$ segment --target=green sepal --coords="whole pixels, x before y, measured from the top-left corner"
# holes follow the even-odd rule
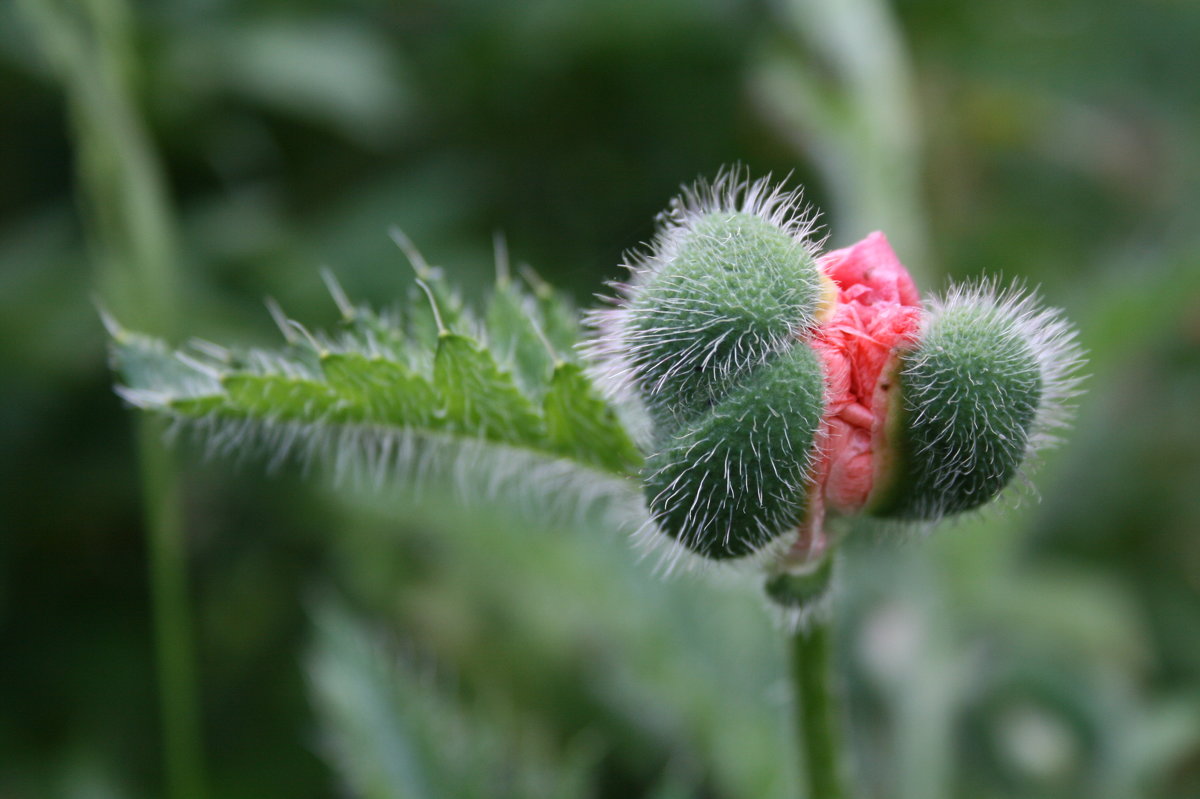
[[[833,554],[828,554],[813,567],[803,572],[785,571],[769,577],[765,584],[765,592],[772,601],[784,608],[803,612],[813,610],[827,596],[832,583],[833,563]]]
[[[914,520],[929,520],[977,508],[997,496],[1018,472],[1025,457],[1043,389],[1039,363],[1017,320],[994,307],[971,305],[949,305],[930,317],[918,345],[900,355],[896,387],[888,422],[886,451],[881,453],[876,488],[868,510],[875,516]]]
[[[814,442],[822,417],[824,401],[824,378],[818,355],[805,343],[797,342],[788,350],[744,378],[720,403],[684,430],[666,439],[661,449],[649,457],[643,470],[644,494],[660,530],[702,556],[720,560],[748,555],[799,524],[804,517],[810,466],[814,459]]]
[[[812,325],[820,302],[821,276],[810,248],[773,222],[755,214],[738,211],[712,211],[681,229],[671,249],[631,300],[628,338],[636,368],[638,390],[655,422],[667,430],[708,409],[745,375],[786,348],[796,332]]]

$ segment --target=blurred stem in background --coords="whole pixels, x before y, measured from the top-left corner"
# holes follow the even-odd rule
[[[839,241],[855,241],[873,230],[885,230],[898,254],[919,279],[927,275],[929,251],[923,207],[920,142],[915,89],[903,34],[888,4],[882,0],[787,0],[777,4],[778,34],[759,52],[750,74],[750,92],[761,115],[805,161],[811,159],[822,174],[832,202],[832,213]]]
[[[177,323],[177,300],[174,284],[174,235],[163,177],[154,151],[136,109],[132,88],[135,78],[130,11],[122,0],[22,0],[19,6],[37,42],[62,85],[74,130],[79,203],[99,276],[102,299],[124,323],[168,337]],[[202,795],[202,768],[186,580],[182,515],[174,457],[163,447],[161,421],[148,417],[139,418],[137,431],[160,688],[167,795],[173,799],[193,799]]]

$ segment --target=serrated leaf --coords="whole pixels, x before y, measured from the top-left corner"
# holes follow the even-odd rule
[[[411,287],[409,294],[408,332],[411,338],[432,350],[436,347],[440,333],[446,331],[464,334],[470,334],[470,318],[459,294],[447,285],[440,269],[426,268],[419,272],[420,279],[428,290],[428,295],[419,285]]]
[[[611,408],[598,397],[582,368],[578,364],[560,363],[554,370],[550,388],[544,397],[543,410],[548,440],[552,449],[566,457],[584,462],[615,473],[635,473],[641,462],[641,455]]]
[[[501,370],[491,355],[470,338],[454,333],[445,333],[440,337],[434,361],[434,384],[443,398],[446,423],[458,431],[494,441],[539,449],[545,439],[544,426],[536,407],[517,387],[511,375]]]
[[[200,341],[175,352],[160,341],[113,327],[112,363],[124,381],[119,393],[135,406],[197,425],[223,452],[242,447],[265,447],[282,456],[292,452],[329,460],[339,473],[367,474],[377,481],[391,468],[407,468],[426,456],[452,455],[471,442],[497,444],[623,476],[636,472],[639,456],[612,410],[601,400],[579,365],[554,365],[555,358],[539,330],[538,304],[518,286],[500,286],[489,310],[490,348],[463,331],[481,329],[439,281],[415,301],[429,316],[423,323],[419,313],[381,314],[352,306],[335,282],[330,286],[344,320],[332,334],[309,330],[273,311],[289,342],[279,350],[229,350]],[[448,330],[438,297],[447,304],[457,330]]]
[[[363,349],[370,353],[387,353],[397,356],[404,354],[411,354],[415,343],[408,335],[398,313],[392,312],[382,313],[363,307],[354,308],[352,315],[343,320],[343,332],[347,340],[347,344],[353,343],[355,349]]]
[[[321,357],[322,372],[331,387],[350,407],[358,409],[359,420],[402,427],[438,427],[439,400],[436,390],[425,378],[415,373],[402,363],[352,352],[325,353]]]
[[[546,390],[547,380],[553,367],[553,358],[535,326],[540,323],[535,302],[510,281],[503,281],[497,285],[489,303],[486,318],[490,344],[498,362],[511,365],[514,376],[526,394],[537,396]]]
[[[341,401],[337,393],[328,385],[309,378],[280,374],[265,375],[242,373],[226,375],[221,381],[226,393],[226,404],[246,416],[297,422],[346,421],[353,419],[355,413]]]
[[[533,289],[535,301],[541,320],[543,332],[560,357],[567,359],[573,358],[576,344],[580,341],[580,330],[578,318],[571,304],[531,269],[525,267],[522,274]]]
[[[116,335],[111,351],[111,367],[122,377],[126,386],[140,391],[172,393],[178,395],[195,395],[220,391],[219,381],[181,358],[160,340],[122,330]]]

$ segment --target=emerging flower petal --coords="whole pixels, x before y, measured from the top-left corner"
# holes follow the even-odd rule
[[[801,532],[800,546],[818,551],[824,546],[822,526],[825,506],[840,513],[854,513],[865,505],[873,487],[875,450],[885,426],[889,386],[880,383],[886,367],[894,358],[898,349],[913,342],[922,318],[919,297],[912,278],[896,256],[883,233],[875,232],[853,246],[827,253],[818,263],[837,288],[836,300],[824,323],[812,332],[812,344],[824,361],[828,394],[820,436],[821,455],[814,468],[810,499],[810,514]]]

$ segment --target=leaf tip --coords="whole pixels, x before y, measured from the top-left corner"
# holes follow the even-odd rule
[[[329,267],[325,266],[320,268],[320,276],[344,320],[349,321],[356,317],[356,310],[350,301],[339,281]]]
[[[389,236],[402,252],[413,269],[419,280],[431,280],[433,270],[407,235],[397,226],[393,226],[389,228]]]

